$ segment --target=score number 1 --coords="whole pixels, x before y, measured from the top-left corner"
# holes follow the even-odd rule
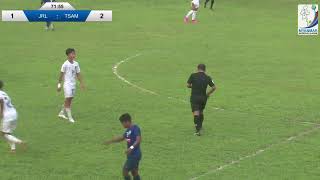
[[[2,13],[2,21],[28,21],[28,20],[23,11],[21,10],[3,10]]]

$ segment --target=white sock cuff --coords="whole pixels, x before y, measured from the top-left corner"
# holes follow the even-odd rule
[[[18,144],[22,143],[22,141],[14,136],[9,134],[5,134],[4,136],[9,142],[18,143]]]
[[[10,142],[9,145],[10,143],[10,149],[12,150],[16,150],[16,146],[15,143]]]

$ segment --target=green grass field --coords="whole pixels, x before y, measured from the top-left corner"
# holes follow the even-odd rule
[[[15,134],[28,142],[27,152],[18,151],[16,155],[10,155],[6,141],[0,141],[0,180],[115,180],[122,179],[121,172],[124,159],[125,142],[106,147],[101,142],[124,132],[117,118],[122,112],[129,112],[133,115],[135,122],[141,126],[143,135],[143,159],[139,168],[143,180],[186,180],[196,177],[200,180],[228,179],[259,180],[284,179],[288,180],[305,179],[320,179],[320,165],[319,146],[320,130],[313,124],[303,122],[319,123],[320,83],[319,63],[320,36],[297,37],[297,4],[311,1],[285,0],[252,1],[248,0],[217,0],[214,12],[203,8],[198,13],[199,23],[195,25],[183,23],[183,16],[187,13],[189,6],[188,0],[179,1],[167,0],[110,1],[96,0],[76,0],[69,2],[78,9],[112,9],[114,17],[112,23],[56,23],[56,32],[45,32],[43,23],[14,23],[0,22],[0,77],[6,84],[5,90],[9,93],[19,113],[19,123]],[[77,122],[73,125],[57,118],[64,96],[55,91],[59,70],[65,59],[64,50],[69,47],[75,47],[87,87],[86,91],[81,92],[79,88],[73,106],[73,113]],[[196,138],[193,134],[193,122],[189,105],[179,100],[188,101],[190,91],[185,87],[187,79],[198,63],[205,63],[208,67],[208,72],[214,79],[218,87],[216,94],[210,99],[205,114],[204,135]],[[22,1],[0,0],[0,9],[38,9],[39,1],[27,0]],[[112,69],[115,64],[136,54],[140,54],[119,65],[117,72],[128,81],[142,88],[150,90],[159,94],[154,95],[125,83],[114,74]]]

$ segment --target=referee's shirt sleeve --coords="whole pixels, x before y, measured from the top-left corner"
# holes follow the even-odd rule
[[[216,86],[215,85],[215,84],[211,77],[209,75],[208,80],[209,82],[208,83],[210,87]]]
[[[192,84],[193,80],[193,74],[191,74],[187,82],[188,84]]]

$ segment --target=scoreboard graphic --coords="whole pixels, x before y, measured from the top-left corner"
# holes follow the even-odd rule
[[[48,2],[43,5],[39,10],[2,10],[2,21],[13,22],[107,22],[112,21],[112,10],[77,10],[73,7],[67,2]]]

